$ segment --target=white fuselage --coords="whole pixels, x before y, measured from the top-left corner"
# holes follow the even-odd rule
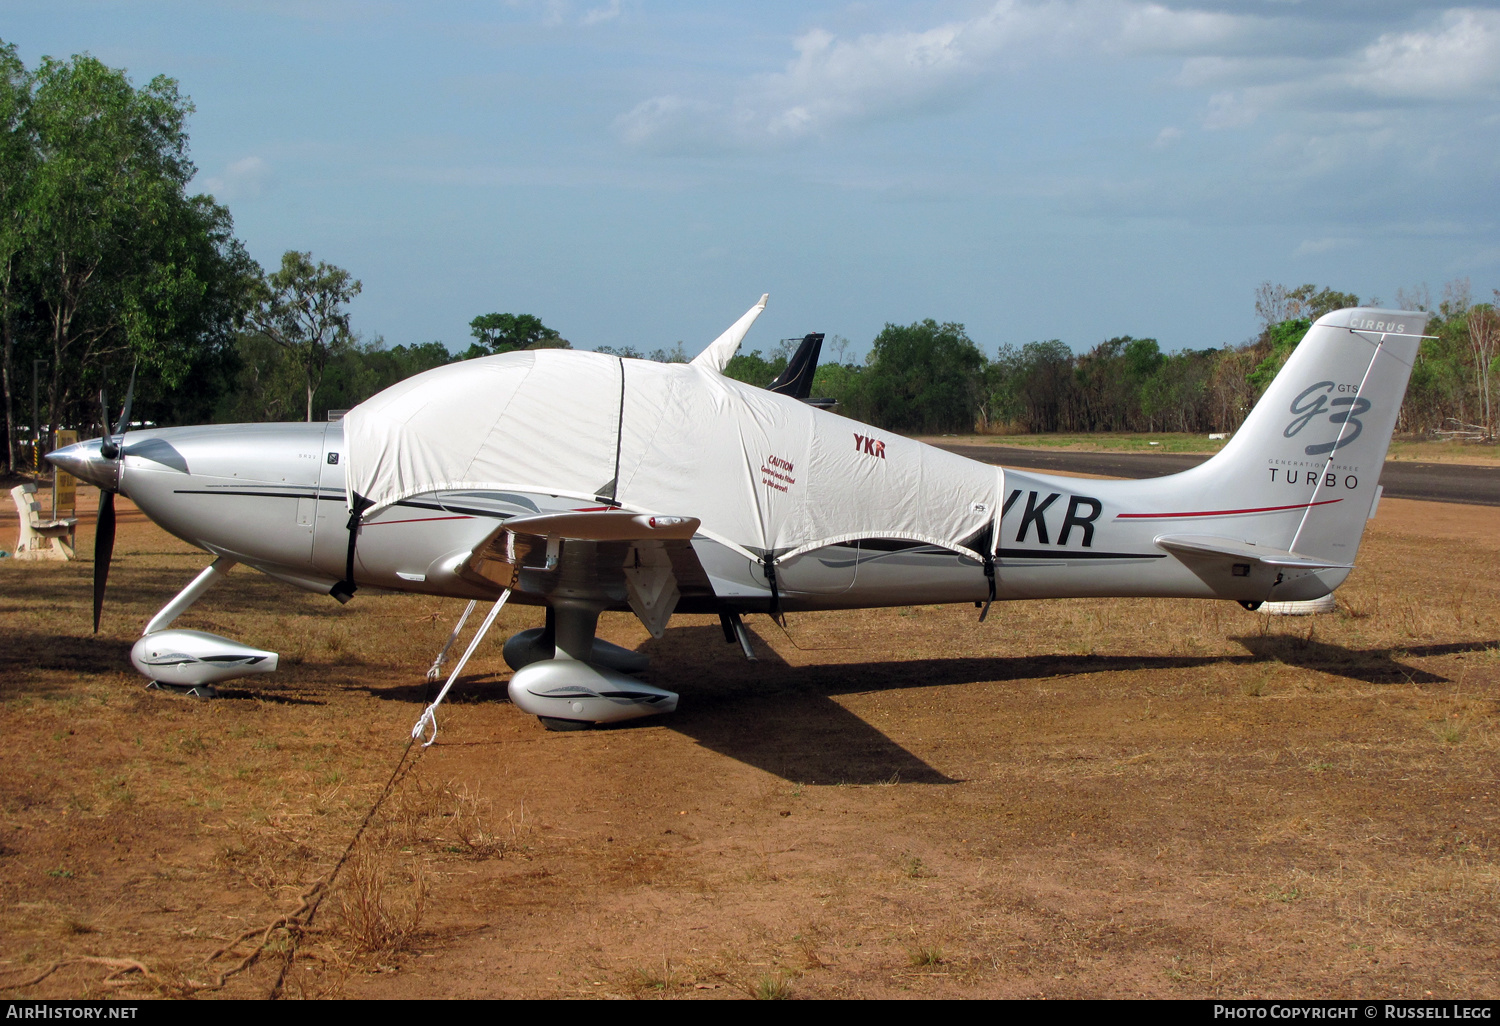
[[[1326,481],[1266,471],[1255,503],[1216,504],[1210,476],[1197,468],[1169,478],[1135,481],[1094,480],[1007,470],[996,578],[997,600],[1100,596],[1169,596],[1258,600],[1266,597],[1263,581],[1211,585],[1153,541],[1168,530],[1292,538],[1316,486],[1328,493]],[[345,575],[349,536],[341,424],[294,423],[176,428],[131,433],[120,475],[120,490],[163,528],[194,545],[309,589],[325,592]],[[454,571],[507,518],[599,507],[543,493],[460,491],[415,495],[379,512],[360,525],[353,579],[361,586],[464,598],[492,597]],[[778,569],[782,608],[800,610],[982,601],[989,593],[981,562],[934,546],[872,538],[823,547],[786,560]],[[692,544],[712,586],[712,596],[685,596],[679,611],[766,611],[770,596],[762,565],[713,540],[698,536]],[[1280,585],[1277,599],[1318,597],[1339,584],[1348,571],[1323,570]],[[1368,494],[1358,476],[1378,476],[1378,465],[1345,475],[1332,491]]]
[[[387,388],[336,423],[223,425],[131,432],[119,443],[83,442],[48,455],[56,465],[133,500],[155,523],[217,558],[156,615],[131,652],[136,667],[156,683],[192,689],[274,666],[274,654],[169,625],[236,562],[345,602],[360,586],[494,602],[448,680],[451,685],[507,600],[548,606],[545,626],[513,636],[505,647],[511,700],[556,730],[657,714],[675,707],[676,696],[634,679],[644,660],[595,638],[600,611],[629,608],[659,638],[674,611],[719,614],[725,631],[753,654],[742,613],[1049,598],[1131,596],[1226,599],[1247,604],[1321,598],[1343,582],[1354,563],[1426,317],[1419,313],[1358,309],[1320,317],[1224,450],[1198,468],[1139,482],[1072,478],[993,468],[724,377],[713,366],[674,366],[566,351],[516,352],[438,368]],[[96,545],[95,605],[100,609],[113,535],[112,503],[104,503]],[[446,688],[417,725],[425,731]]]

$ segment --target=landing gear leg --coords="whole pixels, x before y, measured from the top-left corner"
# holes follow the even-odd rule
[[[210,588],[225,576],[238,562],[226,556],[220,556],[200,573],[197,577],[159,611],[148,623],[143,631],[143,635],[149,635],[165,629],[198,600]]]
[[[535,662],[558,658],[557,632],[558,614],[555,606],[549,605],[546,609],[545,627],[521,631],[509,638],[503,648],[503,657],[512,670],[519,670]],[[583,661],[627,674],[645,673],[650,663],[646,656],[594,637],[591,652]]]
[[[721,612],[720,617],[726,643],[732,644],[738,640],[747,661],[758,661],[752,646],[748,630],[738,612]]]

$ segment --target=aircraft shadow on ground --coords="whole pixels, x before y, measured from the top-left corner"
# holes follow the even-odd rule
[[[1377,684],[1446,683],[1448,679],[1401,663],[1397,656],[1428,657],[1489,650],[1500,643],[1493,640],[1381,649],[1359,650],[1293,636],[1250,636],[1233,639],[1248,649],[1245,655],[1185,656],[1046,655],[1030,657],[964,657],[893,662],[848,663],[792,667],[757,636],[757,662],[744,661],[715,627],[679,627],[659,641],[647,641],[640,650],[653,658],[652,682],[682,693],[680,710],[665,720],[632,721],[611,730],[661,723],[709,749],[796,783],[957,783],[833,700],[836,695],[1141,670],[1163,670],[1276,662]],[[506,700],[502,675],[487,673],[461,677],[446,701],[459,704]],[[414,681],[409,684],[364,689],[373,697],[420,706],[435,697],[440,685]]]
[[[42,609],[76,610],[81,630],[89,630],[92,616],[86,605],[92,592],[93,563],[86,561],[66,564],[45,564],[44,572],[33,574],[15,573],[0,580],[9,589],[0,610],[20,612]],[[293,589],[264,575],[250,573],[238,569],[230,583],[214,589],[206,600],[194,607],[194,614],[224,619],[240,613],[327,613],[336,611],[327,597]],[[178,574],[121,566],[119,560],[111,569],[103,610],[104,622],[130,617],[132,629],[139,629],[153,613],[167,603],[198,574],[200,567]]]
[[[1359,650],[1289,635],[1253,635],[1231,639],[1246,647],[1247,655],[1178,656],[1046,655],[1027,657],[977,657],[791,666],[757,637],[757,662],[744,661],[716,627],[679,627],[659,641],[647,641],[640,650],[654,659],[650,681],[683,694],[680,710],[665,720],[633,721],[612,729],[663,724],[709,749],[793,782],[829,784],[958,783],[834,701],[836,695],[1116,672],[1278,662],[1375,684],[1446,683],[1449,679],[1402,663],[1400,657],[1430,657],[1488,650],[1500,644],[1497,640]],[[7,639],[14,665],[80,673],[115,673],[129,666],[130,641],[22,632]],[[446,700],[454,705],[506,700],[503,674],[491,672],[462,676]],[[376,698],[421,706],[434,698],[442,684],[428,684],[415,670],[410,684],[353,686]],[[317,699],[297,697],[273,687],[221,688],[222,697],[290,704],[325,704]]]
[[[1427,657],[1488,650],[1500,642],[1483,641],[1369,650],[1352,649],[1298,637],[1260,636],[1233,639],[1244,645],[1249,655],[1136,657],[1100,655],[1053,655],[1012,658],[973,657],[792,667],[760,642],[757,663],[720,662],[695,680],[663,661],[655,682],[683,693],[683,704],[667,725],[711,749],[790,780],[808,783],[956,782],[832,700],[834,695],[1114,672],[1278,662],[1376,684],[1447,683],[1448,679],[1399,662],[1398,656]],[[721,638],[713,627],[678,628],[673,648],[714,645]],[[657,643],[647,642],[641,650],[650,655]]]
[[[1450,679],[1401,663],[1398,656],[1418,658],[1486,651],[1500,644],[1497,640],[1370,649],[1353,649],[1295,636],[1269,635],[1231,638],[1246,647],[1254,661],[1274,661],[1306,669],[1319,671],[1373,684],[1432,683],[1448,683]]]
[[[313,698],[297,697],[284,691],[264,689],[251,690],[228,687],[222,684],[216,686],[219,699],[250,700],[279,705],[304,706],[319,706],[328,705],[327,701]]]
[[[7,673],[0,685],[0,693],[22,693],[37,696],[50,696],[68,692],[72,686],[67,680],[45,683],[16,672],[17,668],[44,673],[53,672],[77,675],[129,675],[131,686],[145,687],[148,681],[136,675],[130,660],[133,641],[87,635],[38,634],[18,632],[5,637]],[[217,685],[220,699],[243,699],[290,705],[323,705],[326,701],[292,695],[286,686],[278,686],[267,681],[266,685],[251,689]]]
[[[14,675],[16,669],[65,672],[81,674],[112,674],[131,668],[129,654],[133,642],[84,634],[74,635],[43,634],[21,631],[5,633],[6,662],[10,665],[10,674]]]

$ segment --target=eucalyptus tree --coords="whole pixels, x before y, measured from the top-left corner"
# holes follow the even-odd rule
[[[14,315],[18,300],[18,267],[24,244],[27,198],[35,157],[26,121],[30,98],[30,77],[13,44],[0,43],[0,350],[0,384],[3,388],[6,441],[5,467],[7,473],[14,473],[17,441],[14,413],[13,355],[14,349]]]
[[[978,418],[983,396],[984,356],[966,334],[963,325],[928,319],[905,326],[888,323],[873,342],[867,369],[860,377],[853,404],[855,414],[892,429],[907,431],[970,431]]]
[[[294,356],[303,376],[306,393],[306,419],[313,420],[313,398],[330,359],[352,348],[356,340],[350,330],[348,304],[362,291],[362,283],[345,270],[322,261],[314,263],[310,252],[286,251],[279,269],[264,276],[256,288],[257,303],[248,316],[256,331]]]
[[[44,320],[45,348],[50,358],[49,425],[54,430],[68,405],[132,363],[138,363],[168,390],[188,374],[202,344],[226,345],[243,308],[251,263],[233,235],[229,211],[206,196],[188,196],[187,187],[197,170],[189,159],[185,121],[193,108],[172,79],[160,75],[138,90],[123,73],[85,54],[64,62],[45,56],[32,77],[29,105],[23,120],[35,158],[24,203],[28,283]],[[93,404],[84,400],[77,411],[93,420]]]
[[[1476,304],[1465,312],[1465,324],[1474,356],[1476,380],[1476,404],[1481,415],[1485,439],[1492,440],[1495,436],[1495,430],[1490,383],[1500,346],[1500,319],[1494,304]],[[1500,303],[1500,290],[1496,290],[1495,297]]]
[[[476,340],[465,358],[489,354],[498,354],[519,350],[545,348],[569,349],[572,345],[557,332],[547,326],[535,315],[492,312],[475,317],[470,323],[471,333]]]

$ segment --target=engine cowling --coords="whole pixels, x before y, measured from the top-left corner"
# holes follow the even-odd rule
[[[258,649],[211,633],[191,630],[166,630],[142,636],[132,648],[131,659],[138,671],[152,680],[180,686],[204,685],[255,674],[275,672],[279,659],[278,653]]]

